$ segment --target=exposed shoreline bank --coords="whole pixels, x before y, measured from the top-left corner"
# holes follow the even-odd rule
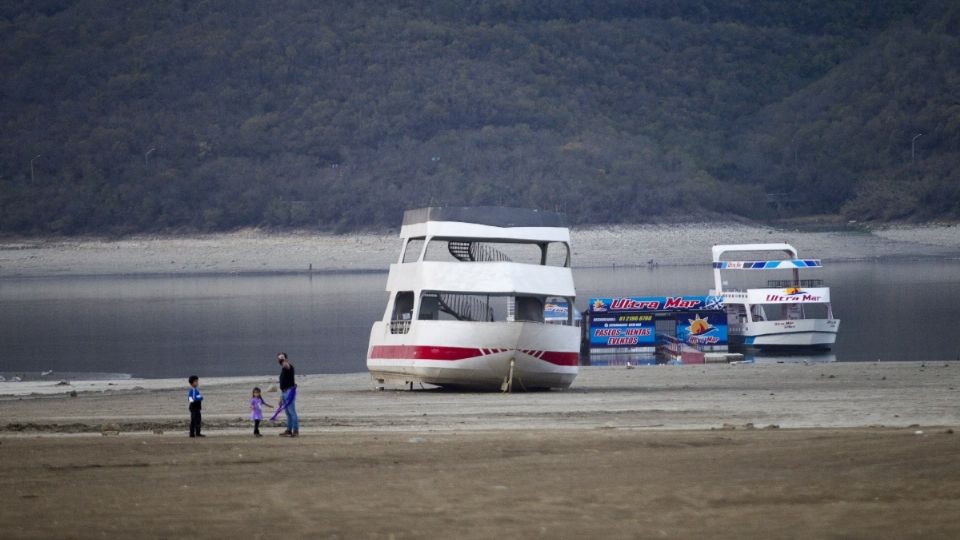
[[[960,393],[960,362],[871,362],[867,363],[662,366],[630,370],[612,367],[584,367],[571,389],[564,391],[516,393],[508,397],[498,393],[454,392],[432,389],[377,391],[368,373],[299,376],[298,408],[306,431],[391,431],[408,429],[451,431],[618,427],[636,429],[717,429],[725,427],[844,428],[960,425],[960,410],[950,405]],[[0,383],[0,400],[6,412],[0,435],[22,433],[68,434],[100,431],[105,425],[124,432],[145,432],[183,427],[185,379],[127,379],[96,381],[74,381],[62,386],[47,382]],[[204,378],[201,382],[205,394],[204,418],[215,429],[231,430],[247,427],[246,408],[252,386],[263,387],[268,402],[276,402],[275,376]]]
[[[299,537],[433,538],[439,530],[461,538],[512,537],[792,537],[801,529],[807,536],[953,538],[960,532],[960,466],[955,458],[958,448],[960,363],[884,363],[666,366],[647,369],[585,368],[569,391],[502,394],[413,390],[374,391],[367,374],[298,376],[301,437],[278,437],[281,426],[266,424],[263,438],[253,438],[249,412],[250,387],[260,385],[268,402],[275,404],[274,376],[203,380],[205,439],[188,439],[185,381],[169,379],[144,387],[43,396],[1,397],[4,418],[0,431],[0,483],[13,502],[0,508],[0,527],[14,538],[121,536],[135,530],[148,537],[190,536],[197,524],[177,517],[205,508],[204,534],[230,538],[253,531]],[[251,511],[251,492],[262,496]],[[296,518],[270,521],[286,512]]]
[[[111,537],[196,537],[198,529],[207,537],[416,538],[605,538],[656,537],[699,538],[809,537],[820,538],[955,538],[960,534],[957,435],[948,429],[775,429],[657,432],[603,428],[599,429],[449,432],[424,431],[309,433],[292,440],[271,435],[255,440],[249,432],[213,433],[203,440],[157,435],[3,438],[0,484],[12,500],[0,509],[0,526],[10,538]],[[202,520],[184,519],[202,510]]]
[[[117,240],[92,238],[28,239],[0,239],[0,277],[200,275],[231,274],[286,274],[358,272],[383,272],[398,258],[399,241],[395,233],[369,233],[337,235],[302,232],[274,233],[251,229],[228,233],[180,237],[140,236]],[[734,223],[690,224],[609,226],[572,229],[573,266],[582,268],[644,266],[650,264],[666,266],[708,265],[710,245],[721,243],[773,242],[786,241],[796,246],[803,255],[836,262],[843,261],[920,257],[949,258],[960,257],[960,225],[903,226],[879,229],[868,232],[808,232]]]

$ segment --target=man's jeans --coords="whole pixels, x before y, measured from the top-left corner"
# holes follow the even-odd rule
[[[287,425],[287,429],[291,431],[299,431],[299,421],[296,409],[296,398],[293,387],[285,391],[283,395],[283,400],[286,405],[284,411],[286,415]],[[291,397],[295,398],[291,401],[289,401]]]

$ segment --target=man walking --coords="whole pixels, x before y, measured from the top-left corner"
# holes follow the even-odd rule
[[[281,368],[279,379],[279,385],[282,396],[281,406],[285,412],[287,423],[287,430],[280,435],[287,437],[297,437],[299,434],[299,421],[296,409],[296,392],[297,386],[295,380],[295,370],[293,365],[289,363],[286,353],[281,352],[276,356]]]

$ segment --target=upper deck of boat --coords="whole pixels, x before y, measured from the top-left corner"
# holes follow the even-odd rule
[[[401,238],[432,238],[542,243],[557,242],[569,243],[570,235],[563,216],[554,212],[526,209],[476,206],[474,207],[429,207],[406,211],[400,233]]]

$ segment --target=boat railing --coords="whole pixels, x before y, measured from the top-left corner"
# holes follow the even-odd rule
[[[818,287],[822,287],[825,282],[821,279],[803,279],[798,281],[786,279],[788,280],[767,280],[767,286],[771,288],[809,287],[811,288]]]
[[[410,320],[390,320],[390,334],[405,334],[409,333],[411,322]]]
[[[487,244],[469,241],[448,241],[448,251],[457,259],[464,262],[510,262],[511,260],[506,254]]]

